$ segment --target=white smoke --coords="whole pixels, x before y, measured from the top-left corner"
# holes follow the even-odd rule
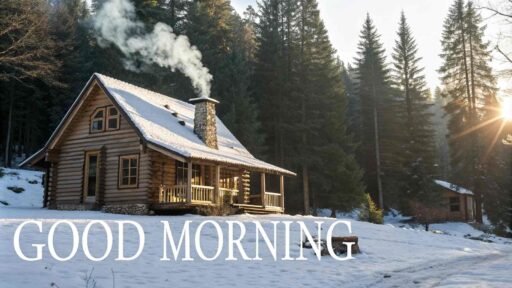
[[[101,8],[95,15],[93,24],[95,29],[99,35],[99,42],[101,46],[110,43],[115,44],[128,59],[127,66],[128,69],[135,59],[148,64],[154,63],[162,67],[169,68],[174,72],[176,68],[190,78],[193,86],[201,97],[209,97],[212,77],[207,68],[203,66],[201,59],[202,57],[200,51],[196,47],[191,45],[187,37],[183,35],[177,36],[170,26],[160,22],[155,25],[151,33],[145,33],[145,24],[136,19],[135,9],[132,3],[128,0],[109,0],[103,4]]]

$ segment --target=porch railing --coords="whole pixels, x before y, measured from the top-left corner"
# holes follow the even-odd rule
[[[183,203],[187,201],[187,185],[179,185],[169,186],[161,185],[160,188],[159,202],[162,203]]]
[[[187,203],[187,185],[181,185],[167,186],[163,185],[160,186],[159,203]],[[192,185],[191,198],[192,203],[217,203],[215,196],[215,188],[211,186]],[[269,192],[265,192],[264,197],[264,206],[269,207],[281,207],[281,199],[282,195],[279,193]],[[239,191],[235,189],[219,188],[219,197],[220,201],[224,201],[225,197],[229,197],[229,203],[236,203],[235,199],[239,196]],[[261,195],[250,195],[251,202],[257,202],[257,198],[261,199]]]
[[[281,207],[281,195],[280,193],[266,192],[265,193],[264,197],[265,201],[265,206],[276,207]]]
[[[159,201],[161,203],[187,203],[187,185],[181,185],[167,186],[164,185],[160,186]],[[209,203],[214,203],[214,187],[197,185],[192,185],[191,198],[192,202]]]
[[[207,202],[211,203],[214,202],[214,187],[209,186],[193,185],[192,186],[192,202]]]

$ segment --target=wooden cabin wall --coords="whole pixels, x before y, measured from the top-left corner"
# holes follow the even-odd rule
[[[50,180],[51,186],[56,191],[50,191],[51,199],[60,203],[77,204],[82,199],[85,152],[89,150],[98,150],[103,146],[105,152],[104,165],[104,192],[103,199],[105,204],[122,204],[147,203],[151,184],[150,154],[140,150],[140,140],[137,134],[124,117],[120,118],[120,129],[115,131],[108,131],[90,134],[90,117],[96,108],[113,104],[99,87],[95,86],[91,91],[88,98],[59,141],[56,146],[58,153],[58,162],[53,164],[51,176],[56,175],[55,179]],[[139,154],[139,169],[138,188],[118,188],[119,155]]]
[[[444,208],[444,215],[442,215],[444,219],[444,220],[451,221],[465,221],[466,209],[465,202],[465,198],[464,196],[452,191],[448,190],[443,190],[442,197],[442,204]],[[459,204],[460,210],[455,212],[450,211],[450,198],[452,197],[458,197],[459,199]]]
[[[176,178],[175,174],[176,172],[176,160],[159,152],[152,150],[148,150],[151,160],[152,178],[152,184],[150,200],[156,203],[159,199],[159,190],[161,185],[170,186],[176,185]]]

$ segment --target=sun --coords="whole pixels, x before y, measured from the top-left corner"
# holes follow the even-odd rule
[[[502,118],[508,121],[512,121],[512,97],[508,97],[504,98],[501,104],[501,112]]]

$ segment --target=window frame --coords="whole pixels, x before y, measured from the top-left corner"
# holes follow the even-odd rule
[[[104,132],[106,128],[105,123],[106,125],[105,121],[106,107],[97,107],[93,112],[90,117],[90,122],[89,129],[91,134],[100,133]],[[100,130],[93,129],[93,124],[97,121],[102,121],[102,129]],[[103,116],[100,118],[101,117],[96,118],[96,116],[99,112],[103,112]]]
[[[140,164],[140,154],[128,154],[124,155],[120,155],[118,161],[118,187],[119,189],[123,189],[138,188],[139,186]],[[127,159],[130,160],[129,162],[130,164],[132,159],[133,160],[134,158],[137,162],[135,167],[131,167],[129,163],[128,171],[128,179],[132,178],[132,176],[135,176],[135,184],[123,184],[123,169],[124,171],[123,160]],[[136,173],[135,175],[131,175],[131,170],[132,168],[136,168]]]
[[[83,197],[83,202],[88,203],[95,202],[98,196],[99,192],[100,176],[101,154],[99,150],[91,150],[89,151],[85,151],[84,155],[83,176],[83,187],[82,191]],[[96,179],[95,188],[95,196],[88,196],[89,184],[89,177],[92,175],[89,175],[90,160],[89,159],[90,156],[96,156],[96,175],[94,175]]]
[[[450,212],[461,212],[460,196],[450,196],[449,199],[449,206]],[[457,201],[452,201],[452,200],[456,200]]]
[[[188,164],[187,162],[183,162],[176,160],[175,163],[175,176],[176,174],[175,181],[176,185],[188,185]],[[191,184],[194,185],[203,185],[203,179],[202,166],[199,164],[194,164],[193,162],[192,167],[192,175]],[[197,179],[199,183],[196,183],[196,179]]]
[[[120,113],[118,108],[113,105],[109,106],[107,106],[105,107],[106,111],[105,116],[105,127],[106,131],[115,131],[120,129]],[[117,127],[115,128],[110,128],[109,125],[109,121],[112,119],[116,119],[117,123]],[[117,114],[113,116],[109,114],[111,109],[115,109],[117,113]]]
[[[234,169],[225,168],[221,168],[220,170],[219,183],[219,188],[227,189],[232,190],[239,190],[239,171],[238,171]]]
[[[175,181],[176,185],[186,185],[187,183],[188,174],[187,176],[188,171],[187,163],[176,160],[175,163],[175,174],[176,176]]]
[[[114,105],[107,105],[105,106],[97,107],[90,116],[89,131],[90,134],[94,134],[115,131],[120,130],[121,126],[121,116],[120,109],[119,109]],[[103,111],[103,117],[101,118],[102,124],[102,130],[97,130],[93,129],[93,123],[100,120],[100,118],[95,118],[95,116],[101,111]],[[111,118],[117,120],[117,128],[109,128],[108,126],[108,122]],[[110,109],[113,108],[117,111],[117,115],[113,116],[110,115]]]

